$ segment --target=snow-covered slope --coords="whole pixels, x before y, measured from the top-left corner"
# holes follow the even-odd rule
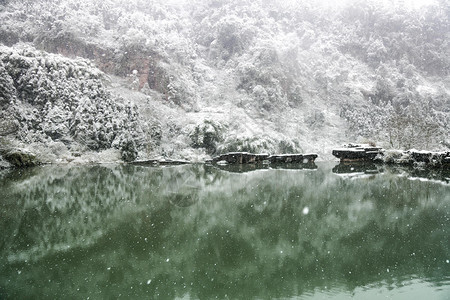
[[[134,0],[76,1],[11,1],[0,3],[0,42],[7,46],[1,48],[3,65],[9,52],[24,57],[27,50],[37,62],[50,58],[65,66],[87,64],[90,73],[95,73],[96,88],[79,78],[68,85],[66,78],[54,77],[52,71],[31,75],[10,76],[13,68],[6,69],[0,83],[2,113],[6,121],[1,124],[3,143],[18,143],[23,147],[46,147],[56,142],[62,142],[68,153],[117,149],[125,159],[133,159],[137,150],[140,158],[163,156],[201,160],[218,153],[229,151],[280,152],[318,152],[321,159],[331,159],[331,148],[348,141],[374,142],[384,147],[440,149],[449,143],[450,113],[449,6],[444,1],[416,10],[401,6],[399,1],[392,4],[368,0],[347,3],[339,6],[327,6],[323,1],[285,2],[271,0],[249,1],[144,1]],[[44,77],[50,82],[32,93],[40,96],[44,90],[55,98],[39,105],[20,92],[20,85]],[[133,116],[120,115],[112,118],[125,125],[118,132],[112,129],[110,138],[92,137],[94,131],[108,131],[110,121],[105,116],[105,111],[114,111],[114,106],[125,107]],[[83,127],[74,121],[79,113],[78,105],[87,97],[96,104],[91,111],[92,123]],[[14,112],[37,109],[38,130],[23,125]],[[55,121],[51,131],[45,129],[52,111],[57,108],[65,114],[64,121]],[[65,107],[62,93],[67,86],[73,93],[69,101],[73,106]],[[63,134],[54,134],[55,128],[63,130],[64,126],[73,128]],[[19,131],[7,130],[18,121],[21,125]],[[98,91],[103,97],[91,96]],[[69,58],[47,54],[56,53]],[[45,107],[48,102],[55,108]],[[127,138],[116,139],[125,134]]]

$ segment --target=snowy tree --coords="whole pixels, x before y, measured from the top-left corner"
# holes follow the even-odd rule
[[[134,144],[134,150],[142,144],[142,131],[139,125],[139,117],[135,106],[123,105],[106,90],[101,80],[102,73],[83,60],[71,60],[55,55],[43,54],[31,48],[27,48],[17,51],[10,48],[2,47],[0,53],[0,60],[3,67],[0,71],[5,73],[4,81],[9,92],[4,94],[9,102],[9,109],[16,110],[21,129],[16,137],[26,142],[51,140],[65,142],[70,146],[72,139],[94,150],[111,148],[117,136],[127,136],[116,144],[128,153]],[[18,98],[14,99],[13,86],[17,86]],[[30,131],[34,133],[35,137],[29,135]],[[12,100],[16,100],[13,107]]]
[[[0,61],[0,107],[2,107],[9,103],[10,100],[14,97],[16,93],[16,89],[15,89],[13,80],[5,68],[5,67],[2,61]]]

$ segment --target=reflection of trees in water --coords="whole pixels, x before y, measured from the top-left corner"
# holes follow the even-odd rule
[[[4,246],[11,249],[9,260],[22,259],[26,257],[31,260],[47,254],[56,252],[73,247],[83,247],[91,244],[107,230],[114,227],[116,219],[128,214],[141,210],[140,203],[144,201],[149,205],[158,205],[158,189],[165,172],[157,169],[148,170],[140,173],[131,166],[93,166],[91,167],[45,167],[30,171],[26,170],[17,172],[35,172],[29,174],[25,174],[25,178],[17,182],[12,181],[5,189],[9,200],[7,211],[4,215],[15,216],[9,219],[9,224],[15,224],[16,228],[7,232],[18,234],[12,243]],[[13,252],[21,254],[14,258]],[[17,174],[12,173],[10,177],[14,178]]]
[[[2,200],[1,223],[6,233],[1,238],[2,249],[8,250],[8,260],[37,259],[48,254],[66,250],[72,247],[85,247],[94,243],[106,231],[115,228],[117,221],[142,210],[157,209],[167,202],[180,206],[188,206],[197,202],[202,185],[214,180],[214,174],[208,174],[199,166],[184,168],[182,172],[176,168],[150,168],[127,166],[85,166],[81,167],[46,167],[10,172],[2,182]]]
[[[38,278],[47,279],[59,272],[70,277],[45,284],[55,288],[56,293],[77,286],[85,287],[86,291],[75,294],[114,297],[121,293],[125,295],[171,298],[189,293],[192,297],[209,298],[217,295],[221,298],[287,297],[317,288],[345,285],[349,288],[385,280],[402,281],[404,277],[440,277],[449,273],[448,264],[443,264],[450,254],[448,226],[449,200],[448,187],[427,182],[417,182],[389,174],[375,175],[369,179],[348,180],[330,175],[330,169],[322,168],[312,171],[274,170],[235,174],[221,171],[205,166],[187,166],[171,168],[151,168],[127,166],[98,167],[64,169],[45,168],[30,175],[24,181],[11,183],[1,192],[13,197],[7,208],[11,223],[16,225],[16,231],[2,223],[8,231],[17,233],[3,236],[2,257],[15,260],[3,274],[18,284]],[[29,270],[18,276],[16,267]],[[25,259],[34,259],[33,265],[24,264]],[[48,271],[47,265],[55,266],[53,271]]]

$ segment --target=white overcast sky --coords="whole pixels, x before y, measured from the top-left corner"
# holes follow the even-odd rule
[[[377,0],[380,2],[395,3],[399,3],[403,2],[405,6],[418,8],[424,5],[428,5],[438,2],[435,0]],[[337,0],[333,2],[351,2],[353,1],[351,0]],[[324,0],[328,2],[332,2],[334,1],[332,0]]]
[[[378,0],[376,1],[382,2],[393,3],[391,2],[398,3],[404,3],[404,5],[408,7],[419,8],[424,5],[428,5],[438,2],[435,0]],[[315,1],[327,3],[331,5],[340,4],[341,4],[354,1],[355,0],[315,0]],[[176,4],[177,3],[189,3],[189,0],[165,0],[165,2]],[[294,2],[301,1],[303,0],[279,0],[284,3],[289,2]]]

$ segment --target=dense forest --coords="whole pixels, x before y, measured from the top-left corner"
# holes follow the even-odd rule
[[[159,156],[199,160],[228,151],[281,152],[317,152],[324,158],[330,158],[330,148],[348,141],[371,142],[386,148],[443,150],[450,148],[450,4],[448,0],[440,0],[419,8],[406,5],[404,1],[383,1],[359,0],[330,5],[325,1],[225,0],[168,1],[118,0],[90,1],[47,0],[33,1],[2,0],[0,5],[0,138],[2,153],[12,148],[26,149],[36,154],[40,161],[68,161],[78,159],[102,160],[115,158],[126,160]]]

